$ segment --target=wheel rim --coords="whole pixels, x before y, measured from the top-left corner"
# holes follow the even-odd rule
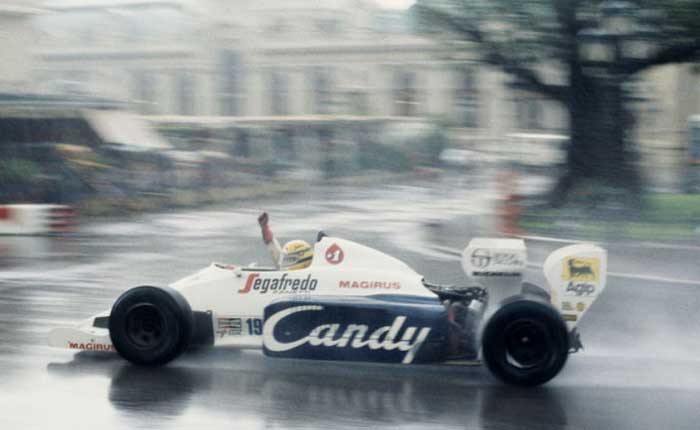
[[[136,347],[142,349],[147,349],[152,348],[160,344],[163,338],[164,317],[157,307],[151,304],[143,303],[132,306],[127,313],[126,318],[126,337]]]
[[[519,320],[510,324],[506,330],[505,343],[507,360],[510,364],[523,369],[530,369],[539,367],[548,362],[552,355],[552,349],[549,334],[546,328],[541,324],[535,321],[529,320]]]

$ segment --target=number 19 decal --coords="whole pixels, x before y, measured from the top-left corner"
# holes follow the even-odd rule
[[[249,335],[262,335],[262,331],[263,325],[262,320],[258,318],[248,318],[247,320],[246,318],[246,323]]]

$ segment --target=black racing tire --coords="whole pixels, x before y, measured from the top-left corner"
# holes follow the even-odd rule
[[[179,356],[189,345],[192,338],[194,323],[194,315],[186,299],[177,291],[168,287],[139,286],[126,291],[114,302],[109,319],[109,332],[114,347],[121,356],[133,363],[141,365],[160,365],[168,363]]]
[[[523,295],[535,298],[541,299],[547,303],[551,303],[551,297],[549,292],[543,288],[538,285],[528,282],[523,282],[521,289]]]
[[[482,353],[483,359],[490,371],[497,377],[507,383],[520,386],[534,386],[544,384],[558,374],[565,364],[568,357],[569,348],[567,327],[558,311],[548,304],[536,299],[532,299],[525,296],[515,296],[506,300],[487,322],[482,335]]]

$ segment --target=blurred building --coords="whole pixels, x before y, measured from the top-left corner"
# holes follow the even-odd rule
[[[508,91],[505,78],[497,72],[488,72],[467,56],[457,60],[431,41],[411,35],[409,18],[405,12],[377,9],[370,1],[340,0],[332,2],[203,0],[195,2],[171,1],[86,1],[47,3],[52,12],[35,20],[41,35],[36,81],[42,83],[42,91],[90,94],[129,101],[133,109],[148,115],[253,116],[293,116],[338,114],[382,117],[443,117],[481,137],[497,138],[512,130],[562,131],[561,113],[537,99]]]
[[[35,36],[32,20],[37,14],[41,12],[37,5],[40,1],[28,0],[16,0],[14,1],[0,1],[0,93],[16,93],[27,92],[32,84],[31,78],[33,53],[28,47],[34,46]]]
[[[55,0],[44,5],[50,12],[34,18],[39,37],[34,79],[43,92],[104,97],[127,102],[132,109],[145,115],[175,117],[202,116],[213,117],[300,118],[334,115],[380,118],[443,118],[457,125],[453,138],[456,142],[492,142],[525,132],[556,141],[566,129],[566,115],[557,104],[514,88],[509,77],[482,65],[467,53],[459,57],[434,42],[411,35],[409,17],[406,12],[378,9],[370,0],[343,0],[312,2],[305,0],[189,0]],[[645,129],[641,134],[648,138],[655,129],[682,128],[686,117],[700,111],[700,79],[685,68],[676,66],[652,73],[643,85],[648,98],[639,106]],[[676,146],[684,137],[666,134],[666,139]]]

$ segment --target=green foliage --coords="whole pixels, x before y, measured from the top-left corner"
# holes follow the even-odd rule
[[[358,145],[357,162],[360,168],[365,169],[372,169],[396,172],[402,172],[410,170],[414,167],[414,163],[408,155],[406,149],[393,145],[365,143]]]
[[[0,160],[0,202],[4,201],[7,202],[24,201],[26,197],[31,195],[36,192],[36,186],[41,180],[41,171],[38,165],[32,161],[14,158]]]
[[[653,67],[700,60],[700,4],[699,0],[644,0],[628,2],[591,0],[418,0],[413,9],[419,29],[454,50],[455,59],[471,59],[475,53],[484,64],[498,68],[512,78],[516,87],[561,103],[569,112],[570,142],[565,173],[555,188],[553,203],[568,195],[572,187],[580,178],[604,178],[617,189],[629,189],[629,193],[618,196],[612,191],[601,189],[591,190],[586,197],[594,207],[607,206],[619,199],[632,206],[639,206],[634,196],[642,185],[632,152],[624,151],[630,138],[624,131],[631,128],[633,114],[620,84]],[[627,38],[646,39],[649,50],[644,58],[633,58],[628,55],[614,55],[602,64],[593,63],[594,58],[581,58],[582,44],[592,41],[615,43],[622,54],[629,54]],[[623,13],[628,14],[630,28],[616,20]]]
[[[570,47],[562,41],[567,37],[562,24],[558,19],[555,4],[559,0],[531,0],[527,1],[507,0],[418,0],[415,10],[416,14],[417,30],[442,39],[474,42],[477,49],[487,56],[492,54],[490,50],[496,48],[500,54],[520,63],[532,64],[555,58],[561,58]]]
[[[448,126],[445,122],[435,121],[428,122],[392,124],[385,129],[381,139],[382,144],[366,145],[359,146],[360,157],[371,158],[375,156],[389,158],[393,166],[395,171],[407,170],[416,166],[437,166],[440,162],[439,157],[441,153],[447,146],[448,140],[446,134]],[[367,160],[361,159],[360,166],[378,162],[377,160]]]
[[[436,166],[440,164],[439,156],[447,146],[447,138],[443,128],[435,127],[430,133],[430,134],[423,139],[421,147],[419,150],[423,156],[424,164],[431,166]]]
[[[674,39],[685,38],[696,39],[700,37],[700,20],[697,19],[700,14],[700,1],[696,0],[641,0],[639,2],[643,10],[654,10],[659,12],[658,23],[664,33]],[[660,40],[664,43],[673,42],[666,40]]]
[[[272,158],[268,158],[264,160],[259,164],[259,169],[258,173],[268,177],[273,177],[285,168],[286,166],[278,161]]]
[[[654,194],[646,198],[646,205],[645,216],[649,221],[666,222],[681,222],[696,223],[700,226],[700,195],[694,194]]]
[[[603,211],[608,212],[618,212],[639,206],[638,196],[629,193],[625,190],[614,186],[606,181],[593,179],[591,180],[582,180],[576,185],[572,189],[568,197],[568,205],[577,208],[587,208],[599,212]],[[623,213],[620,215],[627,215]]]
[[[574,66],[572,60],[578,57],[580,39],[579,34],[583,29],[600,27],[600,7],[604,2],[597,0],[566,1],[555,0],[419,0],[413,9],[417,31],[448,42],[468,42],[472,43],[467,49],[480,51],[485,62],[501,68],[527,84],[542,83],[536,66],[544,64]],[[644,29],[646,36],[654,45],[657,53],[671,54],[674,49],[685,46],[688,50],[657,58],[656,54],[631,68],[629,72],[634,73],[652,66],[686,61],[700,58],[700,0],[641,0],[629,3],[633,8],[629,13],[634,14],[638,23]],[[555,94],[543,85],[532,85],[531,89],[548,96]],[[634,10],[634,4],[640,5]]]
[[[41,173],[39,166],[35,163],[29,160],[10,158],[11,159],[0,160],[0,186],[4,186],[14,184],[31,182],[35,178]]]
[[[692,240],[700,236],[693,224],[636,222],[591,220],[576,221],[575,225],[567,228],[557,225],[558,219],[551,219],[537,220],[529,218],[520,222],[519,226],[529,232],[539,234],[552,234],[573,236],[590,240],[617,240],[621,239],[636,240],[666,240],[675,241]]]
[[[628,213],[616,216],[600,206],[600,198],[609,197],[620,190],[611,190],[606,187],[589,187],[590,194],[583,193],[581,187],[567,207],[554,209],[542,207],[533,208],[525,213],[519,224],[532,233],[584,237],[597,240],[602,239],[626,238],[640,240],[690,240],[700,237],[700,195],[686,194],[648,194],[643,199],[643,205],[633,214]],[[593,208],[591,201],[598,200],[598,206]]]

